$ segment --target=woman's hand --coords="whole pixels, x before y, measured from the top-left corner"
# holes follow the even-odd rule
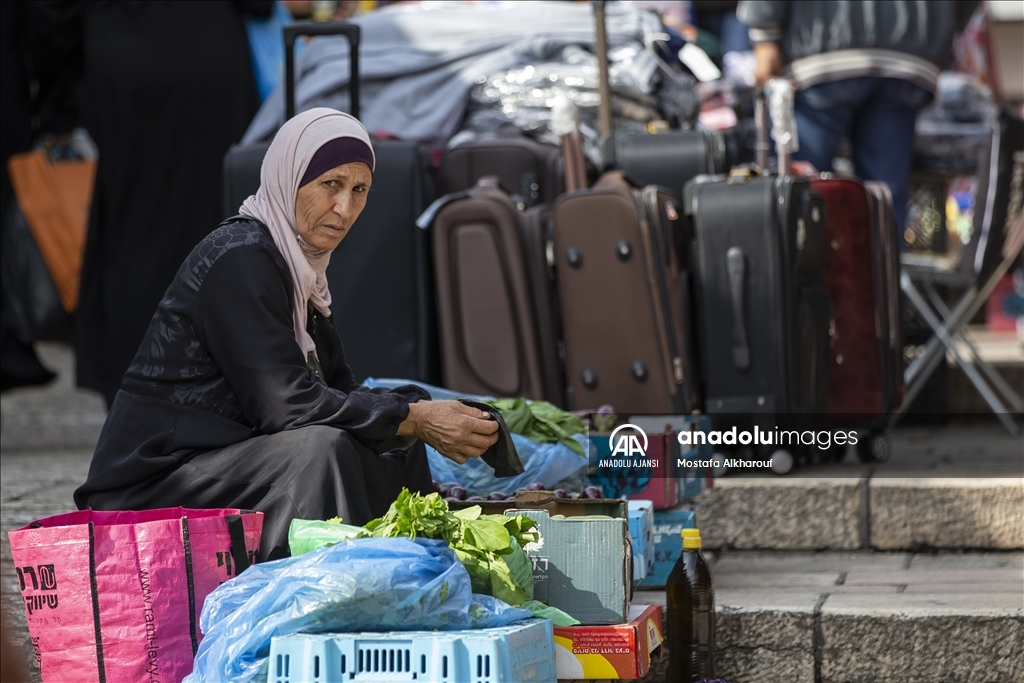
[[[441,401],[421,401],[410,404],[409,416],[398,428],[398,435],[414,435],[436,449],[439,453],[460,464],[481,455],[498,440],[498,424],[485,412],[453,400]]]

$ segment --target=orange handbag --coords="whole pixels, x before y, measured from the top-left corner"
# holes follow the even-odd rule
[[[78,303],[79,285],[90,205],[92,197],[96,168],[96,160],[52,161],[44,148],[12,156],[8,161],[8,170],[19,206],[29,226],[49,271],[64,309],[69,313],[74,311]]]

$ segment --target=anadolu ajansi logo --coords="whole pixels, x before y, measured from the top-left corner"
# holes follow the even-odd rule
[[[648,438],[645,432],[637,426],[630,424],[623,424],[616,428],[609,436],[609,443],[612,458],[617,455],[628,457],[636,456],[645,457],[648,446]],[[619,436],[619,433],[627,429],[633,430],[636,433],[624,433]],[[641,447],[640,439],[641,437],[643,442]]]

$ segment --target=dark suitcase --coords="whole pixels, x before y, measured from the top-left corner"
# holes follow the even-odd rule
[[[870,425],[884,419],[898,405],[902,383],[902,351],[899,332],[898,234],[892,214],[892,200],[887,188],[877,183],[869,187],[855,179],[823,178],[811,182],[812,187],[822,195],[826,208],[824,274],[824,284],[832,303],[831,358],[825,420],[830,423]]]
[[[698,336],[707,413],[807,414],[805,418],[787,420],[792,425],[824,411],[828,384],[830,303],[823,284],[825,207],[823,200],[806,179],[789,176],[755,176],[745,173],[728,177],[699,178],[687,185],[684,205],[695,229],[698,279]]]
[[[683,185],[698,175],[712,175],[727,172],[725,139],[719,131],[680,130],[657,134],[624,134],[615,136],[613,165],[622,171],[634,183],[640,186],[657,185],[669,188],[681,202]]]
[[[900,278],[899,234],[893,208],[893,199],[890,189],[885,183],[868,181],[864,183],[869,196],[872,211],[877,214],[877,219],[880,248],[874,250],[876,261],[874,270],[876,291],[884,292],[884,303],[879,301],[878,323],[881,331],[880,342],[885,393],[887,406],[884,412],[892,412],[902,404],[905,391],[901,297]]]
[[[415,226],[416,219],[435,196],[428,152],[416,143],[373,139],[376,164],[372,186],[366,207],[353,229],[332,256],[327,275],[332,297],[332,316],[344,345],[346,358],[357,379],[372,377],[403,378],[436,384],[440,382],[440,375],[429,237]],[[233,147],[224,158],[224,203],[226,215],[234,215],[246,197],[258,190],[260,167],[269,142]],[[359,27],[354,24],[303,22],[285,26],[286,64],[286,102],[289,118],[294,112],[294,74],[292,59],[295,38],[305,35],[345,35],[351,43],[351,101],[354,116],[359,114],[358,59]]]
[[[524,213],[502,188],[497,177],[486,176],[468,191],[452,199],[437,211],[431,225],[436,282],[437,306],[442,356],[442,375],[445,388],[468,393],[547,400],[559,405],[564,402],[557,348],[557,329],[551,306],[551,287],[546,260],[547,208],[538,206]]]
[[[441,164],[441,183],[444,194],[457,192],[471,188],[483,177],[494,176],[499,178],[502,187],[528,207],[549,203],[565,191],[562,156],[558,147],[538,142],[517,132],[492,139],[465,144],[446,151]]]
[[[573,409],[594,409],[609,403],[620,413],[679,413],[695,409],[698,399],[695,382],[688,381],[692,350],[685,331],[689,305],[685,300],[688,273],[678,264],[675,234],[680,228],[680,213],[674,196],[666,189],[650,186],[637,191],[620,173],[605,174],[593,189],[567,193],[553,207],[553,227],[565,352],[567,393]]]

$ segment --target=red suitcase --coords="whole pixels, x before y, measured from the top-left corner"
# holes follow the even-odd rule
[[[832,324],[830,330],[831,356],[825,418],[827,422],[867,427],[871,433],[857,452],[867,459],[878,459],[880,454],[870,455],[873,449],[883,445],[874,443],[889,413],[897,407],[902,397],[902,347],[899,322],[899,283],[897,230],[892,213],[892,200],[887,187],[879,183],[866,183],[850,178],[823,177],[812,182],[812,187],[824,197],[826,207],[824,283],[832,302]]]

